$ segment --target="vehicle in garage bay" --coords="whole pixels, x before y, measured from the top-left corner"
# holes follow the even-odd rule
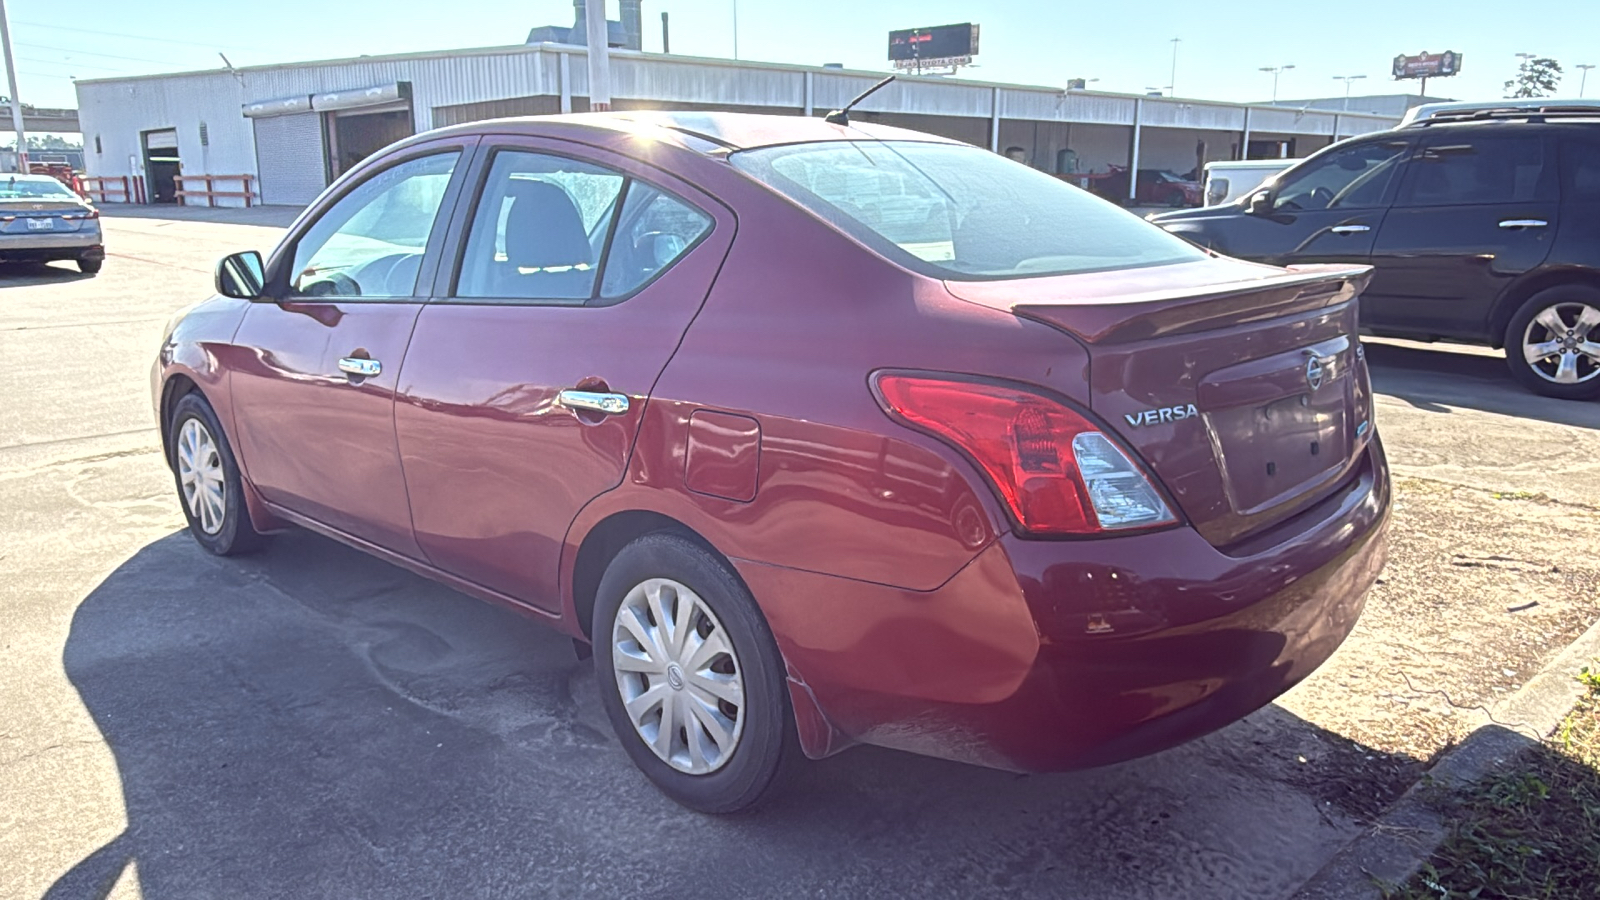
[[[0,262],[47,262],[61,260],[73,260],[84,274],[94,274],[101,270],[105,256],[99,213],[88,201],[48,174],[0,174]]]
[[[1397,129],[1334,144],[1231,205],[1152,216],[1162,227],[1222,254],[1280,265],[1325,262],[1374,265],[1374,276],[1361,301],[1361,327],[1371,334],[1431,341],[1448,340],[1504,348],[1512,376],[1532,391],[1562,399],[1600,398],[1600,199],[1600,103],[1593,101],[1509,100],[1486,103],[1448,103],[1418,106]]]
[[[864,742],[1028,772],[1094,766],[1157,751],[1223,726],[1263,705],[1318,667],[1351,630],[1383,561],[1390,490],[1354,315],[1365,266],[1279,268],[1214,257],[1087,193],[975,147],[910,131],[797,117],[616,113],[477,122],[404,140],[345,175],[299,218],[270,259],[236,253],[218,265],[218,295],[173,320],[161,345],[152,384],[167,455],[193,536],[219,556],[255,549],[275,529],[306,526],[469,593],[549,621],[592,651],[603,704],[627,754],[661,790],[691,808],[722,813],[756,804],[794,763]]]

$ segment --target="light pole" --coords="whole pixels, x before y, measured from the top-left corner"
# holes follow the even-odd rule
[[[9,32],[9,27],[4,0],[0,0],[0,43],[3,47],[4,62],[9,85],[11,112],[14,130],[16,135],[16,161],[17,171],[24,174],[28,172],[26,142],[23,123],[22,104],[19,97]]]
[[[732,0],[733,49],[733,56],[734,60],[738,60],[739,56],[738,47],[738,0]]]
[[[1177,36],[1170,40],[1173,46],[1172,57],[1172,63],[1168,89],[1175,95],[1176,71],[1179,45],[1182,39]]]
[[[1353,75],[1351,76],[1333,76],[1334,80],[1342,80],[1345,84],[1345,88],[1344,99],[1342,109],[1348,111],[1351,86],[1351,81],[1365,79],[1366,75]]]
[[[1578,97],[1583,98],[1585,93],[1586,81],[1588,71],[1596,67],[1594,64],[1579,64],[1575,67],[1581,71],[1580,86]]]
[[[1275,105],[1277,99],[1280,74],[1284,71],[1295,68],[1294,64],[1284,64],[1284,65],[1273,67],[1260,67],[1260,71],[1272,74],[1273,78],[1273,84],[1272,101]]]

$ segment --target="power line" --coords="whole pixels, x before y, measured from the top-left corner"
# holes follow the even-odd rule
[[[51,65],[115,72],[128,72],[129,70],[122,68],[117,68],[91,65],[72,62],[34,58],[18,55],[16,59],[30,62]]]
[[[17,20],[15,24],[71,32],[179,45],[194,46],[214,50],[218,47],[266,52],[262,48],[250,46],[190,41],[130,34],[124,32],[108,31]]]
[[[171,65],[173,60],[125,56],[115,54],[101,53],[78,48],[69,48],[38,44],[27,42],[16,42],[16,46],[90,56],[128,61],[165,64]]]

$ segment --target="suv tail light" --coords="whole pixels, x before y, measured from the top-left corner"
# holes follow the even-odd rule
[[[1054,400],[1020,389],[996,384],[914,375],[883,373],[874,379],[878,400],[892,418],[943,440],[969,456],[986,474],[1023,530],[1035,535],[1086,535],[1171,524],[1177,520],[1143,469],[1086,416]]]

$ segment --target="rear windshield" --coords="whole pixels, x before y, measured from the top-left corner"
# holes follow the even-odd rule
[[[0,181],[0,200],[14,199],[75,198],[76,196],[61,183],[54,180],[25,180],[13,178]]]
[[[1065,182],[974,146],[909,142],[839,141],[767,147],[732,154],[732,163],[898,263],[928,276],[957,280],[978,280],[1078,273],[1163,265],[1202,259],[1205,255],[1187,242]]]

